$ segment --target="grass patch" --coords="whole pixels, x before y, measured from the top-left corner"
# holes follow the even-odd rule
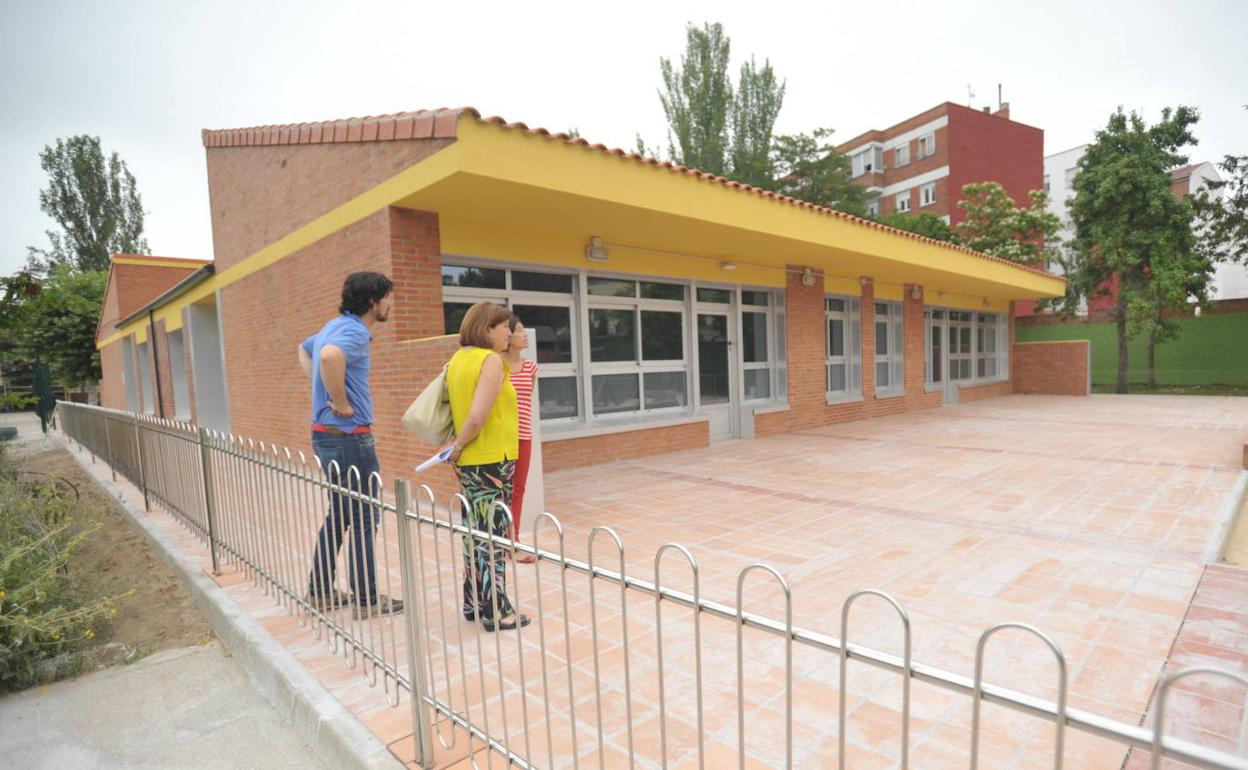
[[[1156,377],[1159,386],[1181,386],[1248,387],[1248,313],[1218,313],[1195,317],[1178,319],[1180,334],[1176,340],[1158,345],[1156,349]],[[1118,362],[1116,329],[1112,323],[1076,323],[1017,327],[1017,342],[1030,342],[1087,339],[1091,346],[1093,391],[1099,392],[1097,385],[1112,385],[1116,382]],[[1128,383],[1147,382],[1147,340],[1142,336],[1128,342]],[[1133,384],[1130,392],[1138,392]]]

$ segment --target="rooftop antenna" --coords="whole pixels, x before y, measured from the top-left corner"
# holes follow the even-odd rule
[[[967,85],[968,99],[967,106],[970,107],[972,106],[975,95],[970,84]]]
[[[1002,95],[1002,85],[1000,82],[998,85],[998,111],[1002,109],[1003,104]]]

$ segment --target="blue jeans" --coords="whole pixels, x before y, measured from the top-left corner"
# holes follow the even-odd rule
[[[349,527],[352,539],[347,558],[350,586],[357,604],[374,604],[378,601],[376,588],[373,538],[375,529],[380,520],[380,511],[376,505],[363,502],[339,491],[331,491],[329,495],[330,509],[320,529],[314,553],[308,591],[311,596],[326,597],[331,595],[335,577],[337,555],[344,541],[345,532]],[[312,438],[313,450],[320,462],[327,480],[352,492],[380,499],[382,489],[370,488],[369,477],[380,469],[375,448],[375,439],[371,433],[341,435],[313,431]],[[354,467],[360,476],[349,472]],[[330,466],[335,462],[337,470]]]

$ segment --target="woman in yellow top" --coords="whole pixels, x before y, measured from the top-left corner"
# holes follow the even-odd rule
[[[511,310],[491,302],[475,303],[465,314],[459,332],[460,349],[452,356],[445,374],[456,436],[450,454],[463,494],[470,506],[464,512],[464,525],[474,530],[487,531],[499,537],[511,537],[510,522],[496,503],[512,504],[514,470],[519,451],[518,418],[516,392],[509,379],[509,369],[502,355],[509,343]],[[475,538],[464,538],[465,570],[463,588],[463,614],[468,621],[479,617],[487,631],[512,629],[529,624],[529,618],[517,613],[506,593],[506,550],[502,545]]]

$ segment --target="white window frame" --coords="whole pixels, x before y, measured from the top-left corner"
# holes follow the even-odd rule
[[[936,149],[935,131],[922,135],[918,140],[919,143],[918,148],[917,158],[922,159],[935,155]]]
[[[884,153],[882,146],[869,146],[851,155],[851,177],[855,178],[867,174],[881,172],[885,170]]]
[[[912,190],[907,190],[897,194],[895,200],[895,207],[896,213],[905,213],[911,211],[911,204]]]
[[[910,144],[908,141],[894,148],[894,167],[900,167],[908,165],[911,161]]]
[[[890,301],[875,301],[876,351],[875,355],[876,375],[875,391],[877,399],[904,395],[904,307],[902,303]],[[886,364],[889,375],[888,385],[881,387],[879,380],[879,367],[881,363]],[[879,326],[882,321],[885,325],[884,352],[880,352]]]
[[[867,214],[871,216],[879,216],[880,208],[879,199],[875,198],[866,202],[865,206]]]
[[[182,328],[167,333],[168,348],[171,379],[171,387],[174,402],[173,407],[174,419],[182,421],[189,421],[191,417],[189,383],[185,360],[184,332]]]
[[[493,289],[473,287],[442,286],[443,302],[470,303],[489,301],[509,307],[519,306],[539,306],[565,308],[569,310],[569,325],[571,337],[572,362],[539,363],[539,394],[541,380],[576,377],[578,399],[577,414],[571,417],[549,418],[542,420],[543,425],[575,424],[581,421],[586,407],[580,375],[581,350],[579,343],[581,320],[576,301],[578,284],[576,271],[556,267],[504,264],[483,260],[445,255],[440,266],[473,267],[505,271],[505,289]],[[568,294],[553,292],[519,291],[511,289],[513,271],[569,275],[572,280],[572,291]],[[534,406],[540,420],[540,403]]]
[[[860,297],[839,295],[825,295],[825,387],[828,404],[850,401],[858,401],[862,398]],[[842,321],[842,354],[833,356],[832,321]],[[832,390],[832,366],[845,366],[845,389]],[[839,309],[833,309],[836,302],[841,303]]]
[[[142,387],[142,395],[143,399],[142,408],[144,414],[155,414],[155,400],[151,373],[149,364],[150,336],[147,341],[137,344],[139,373],[139,377]]]
[[[927,391],[941,390],[950,380],[966,387],[1002,382],[1009,380],[1009,314],[999,313],[979,313],[962,309],[936,307],[925,309],[925,386]],[[943,357],[943,377],[939,381],[933,378],[933,353]],[[943,338],[938,346],[932,339],[936,328],[942,329]],[[963,351],[961,343],[964,331],[968,346]],[[968,376],[961,376],[964,361]],[[981,359],[985,374],[980,375]],[[995,368],[995,373],[987,374],[989,368]]]
[[[689,317],[688,308],[690,287],[687,283],[669,279],[652,279],[631,275],[595,273],[585,275],[585,335],[587,348],[589,343],[589,315],[594,310],[631,310],[633,314],[634,336],[634,357],[631,361],[593,362],[587,352],[587,373],[583,386],[588,412],[594,419],[606,419],[630,415],[656,415],[685,413],[691,409],[691,384]],[[680,316],[682,355],[680,359],[650,361],[643,359],[641,313],[645,311],[678,312]],[[594,376],[630,374],[637,376],[638,410],[606,412],[594,412]],[[685,374],[685,391],[684,404],[670,407],[648,408],[646,404],[645,374],[679,372]],[[634,297],[611,297],[588,294],[588,281],[594,278],[629,281],[634,284]],[[649,299],[640,297],[640,286],[642,282],[662,283],[681,286],[684,295],[681,300]]]
[[[780,390],[780,380],[779,349],[783,343],[788,330],[781,330],[780,325],[781,314],[777,314],[777,307],[783,303],[783,296],[773,289],[762,287],[740,286],[737,295],[737,326],[740,331],[738,348],[739,354],[741,393],[741,403],[754,405],[764,403],[787,400],[787,392],[784,399],[777,395]],[[757,362],[745,362],[744,331],[745,323],[744,314],[748,313],[764,313],[766,327],[765,334],[767,349],[767,361]],[[745,386],[746,371],[768,370],[768,396],[759,398],[747,398]],[[745,292],[756,292],[765,293],[769,299],[767,305],[747,304],[745,299]]]
[[[931,182],[920,186],[920,207],[932,205],[936,202],[936,182]]]
[[[925,308],[924,314],[925,320],[924,352],[925,364],[925,390],[929,392],[942,390],[948,375],[943,356],[947,329],[945,319],[947,311],[942,308]]]
[[[1008,315],[1001,313],[975,313],[975,355],[974,378],[976,382],[988,383],[1007,380],[1009,376],[1008,341]]]

